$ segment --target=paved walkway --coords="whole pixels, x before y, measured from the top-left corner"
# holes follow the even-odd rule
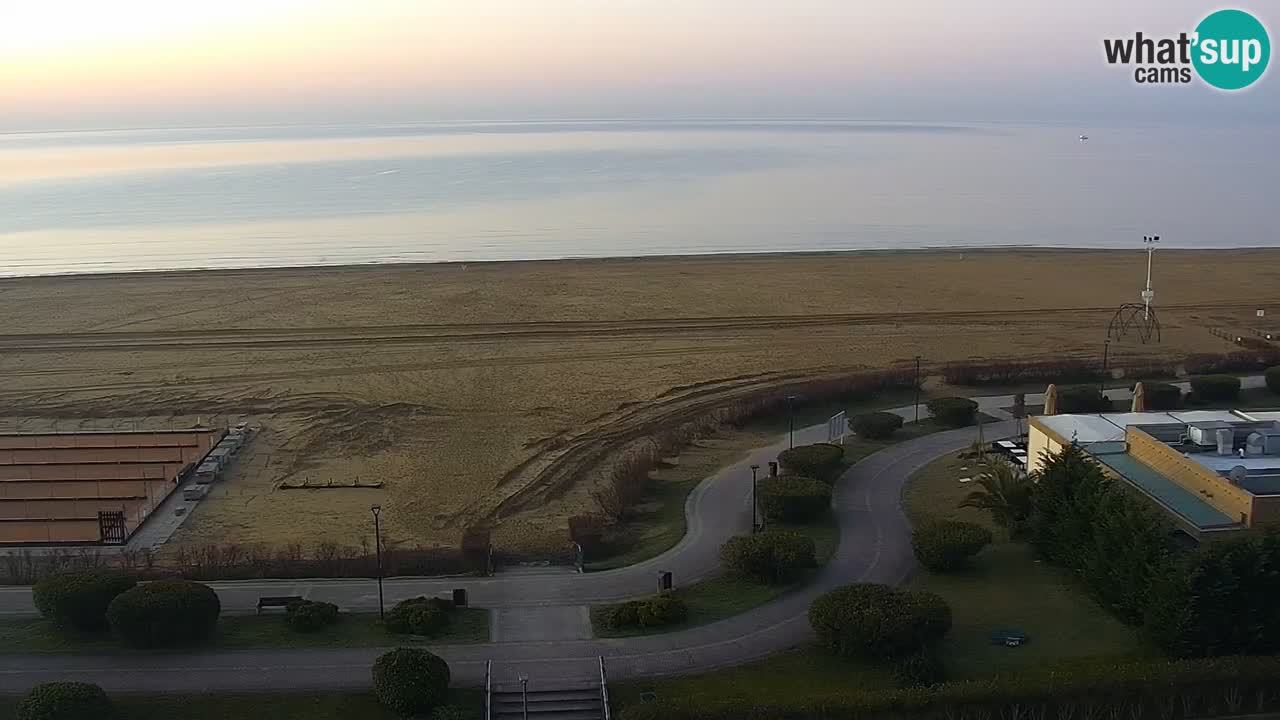
[[[388,602],[419,594],[443,593],[454,587],[467,587],[476,606],[493,608],[495,636],[489,644],[432,648],[450,662],[457,685],[478,685],[483,679],[485,661],[494,660],[494,676],[501,681],[525,673],[541,679],[585,679],[594,676],[597,658],[603,656],[615,679],[704,671],[748,661],[800,645],[811,637],[805,613],[813,599],[829,589],[852,582],[901,583],[913,569],[908,523],[899,502],[904,485],[915,471],[939,456],[968,446],[976,436],[976,427],[933,434],[892,446],[855,464],[837,483],[834,501],[841,539],[833,557],[813,582],[771,603],[723,621],[678,632],[627,639],[586,639],[586,605],[652,594],[658,569],[673,570],[678,584],[687,584],[718,573],[718,548],[729,537],[750,530],[750,464],[764,464],[786,446],[785,441],[755,451],[704,481],[687,499],[688,533],[676,547],[656,558],[619,570],[582,575],[530,574],[449,580],[403,579],[387,582]],[[99,683],[109,690],[186,691],[367,687],[371,663],[382,649],[304,650],[53,656],[0,655],[0,692],[18,691],[52,679],[76,679]],[[348,610],[376,609],[376,584],[366,580],[311,581],[267,581],[214,584],[228,612],[248,612],[261,594],[295,593],[336,602]],[[0,611],[10,615],[33,615],[28,589],[11,588],[0,591]],[[826,424],[797,431],[796,444],[825,439]],[[1012,422],[987,425],[988,438],[1011,433]]]

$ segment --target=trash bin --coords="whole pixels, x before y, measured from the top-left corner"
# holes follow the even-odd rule
[[[468,607],[468,596],[466,588],[455,588],[452,592],[452,597],[454,606],[460,608]]]

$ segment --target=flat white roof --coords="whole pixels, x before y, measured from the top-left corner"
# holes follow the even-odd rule
[[[1178,411],[1167,413],[1178,421],[1185,423],[1218,421],[1227,422],[1241,422],[1244,418],[1232,411],[1224,410],[1194,410],[1192,411]]]
[[[1225,473],[1237,466],[1243,466],[1250,470],[1267,470],[1280,468],[1280,456],[1257,456],[1241,458],[1237,455],[1219,455],[1211,453],[1191,453],[1187,457],[1210,469],[1220,473]]]
[[[1065,440],[1070,441],[1074,440],[1083,443],[1117,440],[1124,439],[1125,429],[1109,421],[1102,415],[1069,415],[1038,416],[1037,420]]]

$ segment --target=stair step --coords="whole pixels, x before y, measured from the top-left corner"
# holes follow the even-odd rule
[[[548,713],[535,713],[530,707],[529,718],[535,720],[603,720],[603,713],[600,709],[573,711],[555,711]],[[492,716],[495,720],[509,720],[516,719],[523,720],[524,716],[522,710],[507,710],[499,711],[495,710]]]
[[[528,704],[532,713],[536,708],[538,711],[594,709],[599,709],[602,702],[600,698],[574,699],[536,700],[530,696]],[[521,709],[524,703],[518,698],[497,700],[492,704],[495,710],[506,710],[512,708]]]
[[[594,699],[599,700],[602,692],[596,687],[595,689],[581,689],[529,691],[528,696],[531,702],[537,700],[541,701],[563,699],[567,700],[578,699]],[[520,700],[524,695],[519,691],[493,692],[493,698]]]

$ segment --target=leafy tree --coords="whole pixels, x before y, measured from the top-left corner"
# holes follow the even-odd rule
[[[981,462],[981,469],[974,483],[981,489],[970,492],[958,506],[987,510],[995,523],[1006,529],[1011,537],[1016,539],[1024,535],[1033,509],[1032,493],[1033,485],[1029,478],[1004,459],[988,457]]]

